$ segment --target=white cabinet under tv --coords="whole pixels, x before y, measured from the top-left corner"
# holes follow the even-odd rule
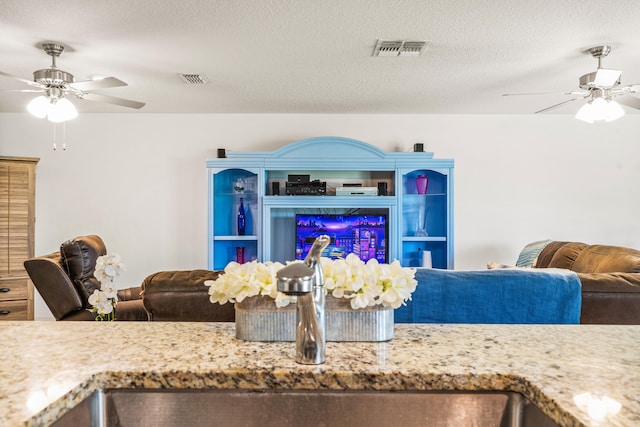
[[[209,183],[208,214],[208,269],[219,270],[240,257],[246,262],[254,260],[283,262],[302,258],[306,247],[316,234],[327,234],[333,239],[326,255],[334,257],[343,256],[351,252],[358,254],[362,259],[375,258],[389,262],[398,259],[403,266],[421,267],[423,252],[430,251],[433,268],[453,268],[453,159],[433,159],[433,152],[386,152],[365,142],[341,137],[318,137],[297,141],[272,152],[241,152],[226,150],[223,157],[207,160]],[[245,233],[238,232],[237,217],[241,199],[245,213]],[[426,191],[416,181],[427,181]]]

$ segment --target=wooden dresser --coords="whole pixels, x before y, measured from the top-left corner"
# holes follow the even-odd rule
[[[34,256],[35,200],[35,172],[39,158],[13,157],[0,156],[0,320],[33,320],[34,316],[33,296],[34,292],[32,284],[23,266],[24,260]]]

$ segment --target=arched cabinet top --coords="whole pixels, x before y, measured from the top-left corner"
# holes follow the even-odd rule
[[[327,136],[321,136],[300,140],[289,144],[272,152],[268,153],[270,158],[285,158],[312,159],[320,156],[323,158],[344,158],[345,156],[363,159],[384,159],[387,153],[375,146],[359,140],[341,137]]]

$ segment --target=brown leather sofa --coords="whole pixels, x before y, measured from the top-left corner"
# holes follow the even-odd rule
[[[100,283],[93,275],[98,257],[107,254],[107,249],[102,239],[95,235],[77,237],[62,244],[59,251],[50,254],[29,259],[24,262],[24,266],[36,288],[49,308],[56,320],[95,320],[88,299],[95,289],[100,289]],[[116,320],[147,321],[148,317],[142,303],[140,287],[118,290],[118,301],[116,309]]]
[[[141,285],[144,308],[148,314],[149,320],[156,321],[198,321],[221,322],[235,322],[234,304],[214,304],[209,301],[208,287],[204,284],[204,280],[215,280],[220,272],[207,270],[186,270],[184,271],[165,271],[152,274],[146,277]]]
[[[581,324],[640,324],[640,251],[634,249],[616,246],[598,245],[590,245],[578,242],[571,242],[551,241],[542,249],[533,265],[536,268],[559,268],[571,270],[577,273],[582,285],[582,297]]]

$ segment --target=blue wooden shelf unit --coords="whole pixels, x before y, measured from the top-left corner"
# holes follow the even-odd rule
[[[398,259],[403,266],[420,267],[423,251],[431,252],[433,268],[453,268],[453,177],[454,161],[450,159],[433,159],[433,152],[386,152],[368,143],[348,138],[328,136],[304,139],[270,152],[246,152],[226,151],[226,157],[207,160],[208,178],[208,269],[219,270],[238,257],[238,248],[242,248],[244,261],[277,261],[284,262],[296,259],[296,254],[300,249],[296,233],[296,215],[380,215],[386,218],[386,237],[377,245],[382,246],[388,262]],[[286,183],[292,175],[302,175],[326,184],[326,195],[286,195]],[[374,195],[346,195],[337,189],[354,185],[377,190]],[[245,235],[237,235],[237,213],[241,197],[246,215]],[[426,194],[418,194],[416,180],[419,175],[426,175],[428,182]],[[386,188],[386,195],[378,195],[378,187]]]

